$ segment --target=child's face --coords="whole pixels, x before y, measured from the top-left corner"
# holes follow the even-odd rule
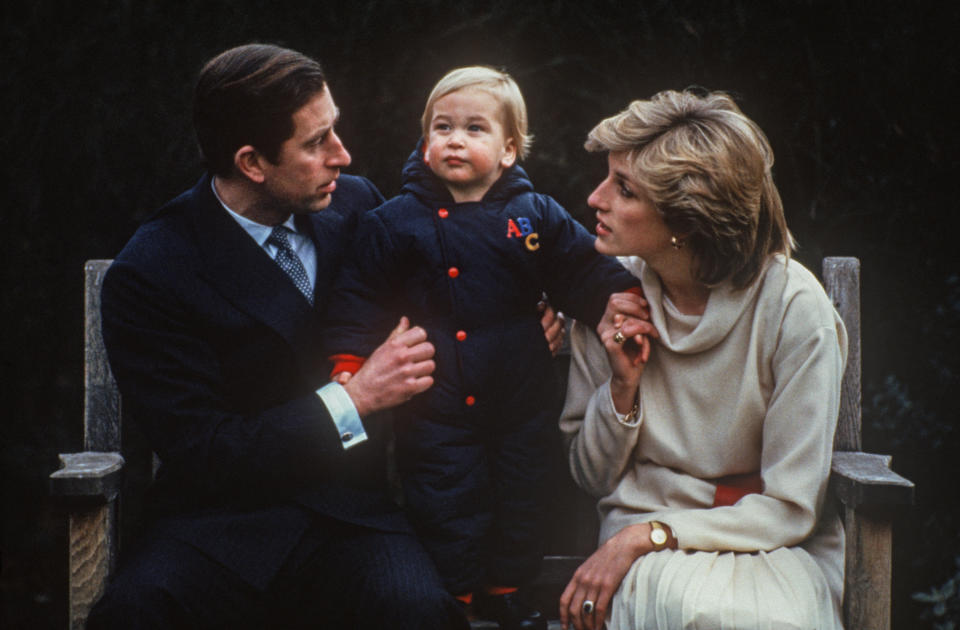
[[[466,88],[445,95],[434,103],[426,145],[425,160],[435,174],[444,181],[456,202],[479,201],[504,170],[512,165],[516,158],[516,144],[512,138],[506,138],[502,121],[502,105],[494,96],[482,89]]]

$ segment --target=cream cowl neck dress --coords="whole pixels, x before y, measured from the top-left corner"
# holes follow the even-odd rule
[[[602,543],[627,525],[657,519],[671,526],[680,548],[647,554],[634,562],[615,595],[608,627],[614,629],[839,629],[843,580],[843,531],[834,503],[825,501],[847,344],[845,327],[816,278],[798,262],[776,255],[753,285],[739,291],[725,285],[712,289],[703,316],[682,315],[664,296],[659,278],[640,258],[621,258],[621,262],[640,279],[659,335],[641,379],[638,418],[631,424],[615,412],[610,391],[610,369],[606,353],[594,331],[576,323],[571,331],[572,360],[567,398],[560,425],[568,443],[570,470],[579,485],[598,498]],[[764,491],[747,495],[731,506],[712,507],[718,477],[760,472]]]

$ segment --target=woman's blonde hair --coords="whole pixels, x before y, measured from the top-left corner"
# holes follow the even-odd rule
[[[470,66],[455,69],[449,72],[435,85],[428,98],[421,120],[423,137],[428,137],[434,104],[441,98],[453,92],[467,88],[479,88],[491,94],[502,106],[504,130],[507,138],[512,138],[516,144],[519,159],[524,159],[528,154],[533,138],[528,132],[528,122],[526,105],[521,92],[513,78],[507,72],[484,66]]]
[[[728,280],[739,289],[756,280],[770,256],[781,253],[789,257],[796,244],[786,224],[782,203],[772,177],[773,153],[767,138],[758,125],[743,114],[730,96],[721,92],[699,93],[687,91],[662,91],[650,99],[633,101],[626,110],[599,123],[589,134],[585,146],[590,151],[626,152],[632,176],[642,187],[663,216],[666,224],[683,243],[692,249],[697,265],[695,273],[698,280],[711,286]]]

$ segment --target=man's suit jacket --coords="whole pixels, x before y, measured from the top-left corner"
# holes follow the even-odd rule
[[[398,508],[387,499],[381,442],[375,438],[345,451],[329,413],[314,391],[326,383],[329,366],[321,354],[322,320],[339,264],[349,248],[356,215],[382,203],[382,196],[367,179],[341,175],[330,208],[298,219],[298,226],[314,238],[318,257],[315,307],[311,307],[280,268],[226,212],[212,193],[209,174],[140,227],[109,269],[104,282],[102,304],[104,339],[127,417],[142,429],[163,463],[149,499],[163,532],[195,546],[257,586],[265,587],[312,520],[328,518],[386,531],[410,531]]]

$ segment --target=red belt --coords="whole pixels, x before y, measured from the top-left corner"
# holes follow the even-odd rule
[[[716,485],[713,507],[726,506],[732,506],[745,496],[752,493],[763,493],[763,483],[759,473],[747,473],[743,474],[726,476],[712,480]]]

